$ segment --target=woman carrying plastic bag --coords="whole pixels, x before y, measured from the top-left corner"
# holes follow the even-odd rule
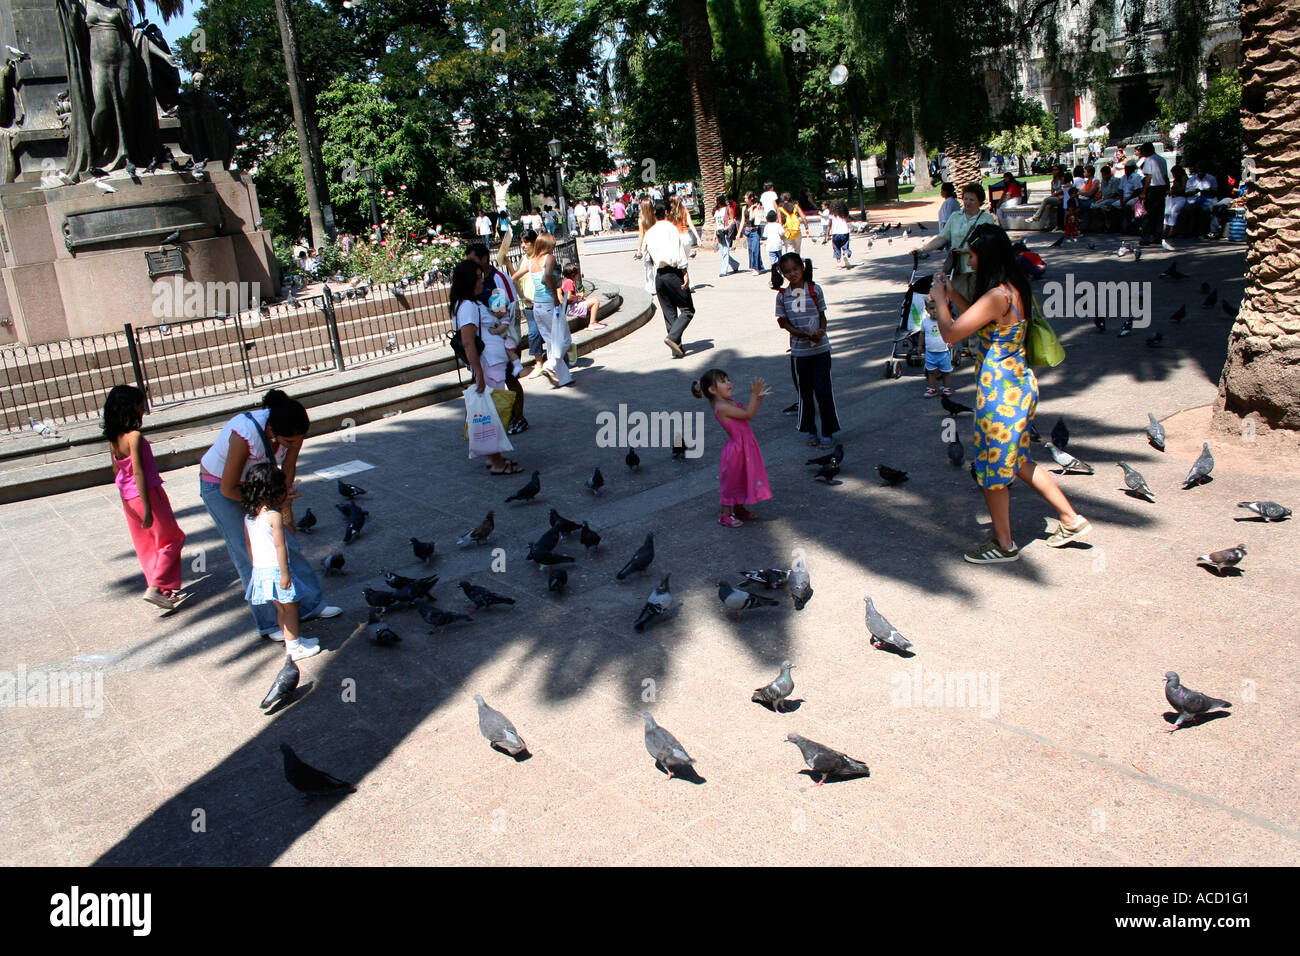
[[[492,391],[488,386],[484,363],[495,364],[489,350],[500,347],[503,353],[500,359],[504,362],[504,345],[501,337],[489,333],[484,337],[479,330],[492,324],[492,315],[477,299],[482,290],[483,276],[479,265],[471,260],[464,260],[453,269],[449,297],[456,327],[466,356],[466,364],[474,374],[474,384],[465,390],[466,408],[466,425],[470,457],[482,456],[488,458],[492,475],[517,474],[523,470],[517,462],[504,458],[501,453],[514,451],[493,401]]]

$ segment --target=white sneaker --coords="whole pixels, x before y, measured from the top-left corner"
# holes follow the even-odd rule
[[[539,378],[544,375],[542,365],[536,363],[533,370],[527,378],[530,379]]]
[[[286,643],[286,650],[291,660],[297,661],[317,655],[321,650],[318,640],[311,638],[299,638],[299,640]]]
[[[328,619],[336,617],[341,614],[341,608],[334,606],[325,605],[318,612],[303,618],[303,620],[324,619]]]
[[[1162,240],[1161,244],[1163,249],[1167,251],[1175,251],[1174,246],[1167,240]]]
[[[518,360],[514,360],[512,367],[512,373],[517,377],[519,376],[523,369],[522,361]]]
[[[285,639],[282,629],[278,628],[270,632],[263,634],[262,637],[275,642],[283,642]]]

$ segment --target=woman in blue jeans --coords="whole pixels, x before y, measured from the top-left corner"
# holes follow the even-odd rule
[[[256,464],[273,460],[284,473],[290,490],[283,504],[284,524],[291,532],[286,539],[293,579],[302,585],[299,589],[300,620],[339,616],[340,608],[326,605],[315,573],[298,548],[291,502],[298,494],[293,485],[297,458],[310,424],[305,408],[280,390],[269,391],[259,409],[235,416],[224,426],[217,440],[201,459],[200,484],[201,499],[223,537],[245,592],[249,586],[252,564],[245,535],[240,485],[248,471]],[[261,636],[277,641],[283,640],[273,605],[249,605]],[[302,638],[303,644],[316,643],[311,639]]]
[[[725,194],[719,194],[716,198],[714,214],[716,235],[720,256],[720,277],[739,271],[739,264],[730,251],[733,240],[731,226],[735,221],[728,198]],[[738,235],[738,226],[735,231]]]
[[[749,267],[753,272],[766,275],[768,270],[764,267],[761,243],[761,230],[765,215],[762,205],[752,191],[748,191],[745,195],[743,214],[749,261]]]

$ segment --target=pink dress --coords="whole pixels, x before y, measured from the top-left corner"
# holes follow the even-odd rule
[[[721,451],[719,475],[720,487],[720,502],[721,506],[748,505],[772,498],[769,482],[761,452],[748,420],[719,417],[715,409],[715,416],[729,436]],[[733,400],[737,408],[745,408],[742,403]]]

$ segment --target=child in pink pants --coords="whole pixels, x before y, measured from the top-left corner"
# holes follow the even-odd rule
[[[143,600],[166,610],[174,609],[181,600],[181,556],[185,535],[176,522],[149,444],[140,431],[147,404],[144,393],[132,386],[120,385],[111,389],[105,404],[103,433],[111,448],[115,481],[121,495],[124,511],[136,553],[143,569],[147,585]]]

